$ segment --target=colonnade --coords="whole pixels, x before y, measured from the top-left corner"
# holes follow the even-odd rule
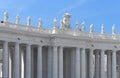
[[[117,51],[115,50],[97,49],[92,48],[76,47],[72,47],[54,46],[46,46],[29,44],[24,44],[17,42],[12,43],[5,41],[3,43],[2,41],[3,57],[3,67],[2,74],[3,78],[106,78],[105,75],[106,74],[105,69],[107,69],[107,78],[117,78],[117,69],[116,71],[117,62],[116,55]],[[105,55],[107,55],[107,61],[105,61]],[[13,51],[9,50],[12,49],[9,47],[13,46]],[[32,47],[34,46],[36,50],[33,50]],[[105,67],[105,63],[107,62],[107,67]],[[64,62],[68,62],[69,64],[65,65],[67,64]],[[72,54],[70,54],[70,56],[67,54],[72,53],[74,53]],[[71,75],[72,73],[72,77],[67,75]],[[74,60],[72,62],[71,59],[72,59]],[[35,74],[33,77],[33,73]],[[75,56],[72,58],[73,55]],[[70,70],[70,71],[67,70],[71,69]],[[37,54],[32,54],[35,53]],[[70,66],[68,65],[71,64]],[[46,55],[45,53],[46,51]],[[73,70],[72,68],[73,66]],[[68,56],[65,56],[66,55]],[[33,58],[35,59],[32,59]],[[34,64],[35,63],[37,64]]]

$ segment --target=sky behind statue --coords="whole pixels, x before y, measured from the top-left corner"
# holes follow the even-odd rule
[[[64,13],[68,12],[69,13],[72,15],[71,20],[71,26],[74,30],[76,21],[80,22],[81,25],[83,21],[85,21],[87,30],[87,32],[89,32],[89,28],[90,24],[94,24],[94,28],[96,33],[100,33],[101,31],[101,25],[104,24],[105,33],[110,34],[111,34],[112,26],[114,23],[116,28],[116,33],[119,34],[120,34],[120,1],[118,0],[0,0],[0,20],[3,20],[3,14],[6,10],[9,14],[9,21],[15,23],[15,21],[16,15],[20,15],[21,19],[20,18],[20,23],[26,25],[28,15],[29,17],[30,15],[32,22],[31,20],[31,25],[33,26],[37,26],[38,24],[38,19],[41,18],[42,18],[43,22],[43,26],[46,28],[52,28],[53,26],[53,20],[55,17],[58,21],[58,26],[60,25],[60,21],[62,18]],[[81,29],[81,26],[80,27]]]

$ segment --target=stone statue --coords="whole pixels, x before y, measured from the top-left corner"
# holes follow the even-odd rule
[[[63,20],[60,20],[60,29],[64,28],[63,27]]]
[[[41,18],[40,17],[38,21],[39,27],[43,27],[42,26],[43,23]]]
[[[79,22],[76,22],[76,30],[79,30],[80,25]]]
[[[31,20],[29,16],[28,15],[27,22],[27,26],[30,26],[31,22]]]
[[[57,26],[57,19],[55,19],[53,20],[54,24],[54,28],[58,27]]]
[[[102,24],[101,29],[101,34],[104,34],[104,24]]]
[[[4,12],[4,22],[8,22],[8,18],[9,18],[8,12]]]
[[[85,31],[86,27],[86,25],[84,21],[82,24],[82,31]]]
[[[18,14],[16,17],[16,24],[19,24],[20,18],[20,16]]]
[[[115,25],[113,23],[112,30],[112,34],[115,34]]]
[[[94,25],[92,23],[90,26],[90,33],[93,33],[94,31]]]
[[[71,15],[69,13],[65,13],[63,20],[63,23],[65,28],[70,29],[70,19]]]

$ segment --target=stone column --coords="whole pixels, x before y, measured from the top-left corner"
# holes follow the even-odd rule
[[[48,78],[52,78],[52,47],[50,45],[48,48]]]
[[[112,55],[112,78],[117,78],[116,75],[117,75],[116,66],[116,51],[113,50]]]
[[[100,74],[99,70],[100,72],[99,63],[100,65],[99,60],[99,51],[96,51],[95,56],[95,78],[100,78],[99,72]]]
[[[21,48],[21,78],[24,78],[24,75],[25,71],[24,73],[25,69],[24,71],[25,66],[24,61],[24,51],[25,53],[24,48]]]
[[[57,46],[54,46],[53,49],[53,78],[58,78],[58,55]]]
[[[15,46],[14,59],[14,69],[13,74],[14,72],[13,78],[21,78],[20,71],[20,67],[21,69],[20,65],[21,67],[20,62],[20,56],[19,47],[19,43],[17,42],[16,41]]]
[[[37,62],[37,78],[42,78],[42,46],[39,45],[38,47],[38,51]]]
[[[104,50],[101,50],[100,55],[101,53],[100,61],[101,65],[100,72],[100,76],[101,78],[105,78],[105,59],[104,54]]]
[[[71,76],[71,78],[75,78],[75,75],[77,75],[75,74],[75,63],[76,63],[75,53],[77,52],[75,51],[76,49],[71,49],[71,50],[70,49],[68,53],[71,55],[68,55],[69,57],[68,58],[70,60],[70,68],[68,67],[71,70],[67,70],[71,72],[69,74],[71,75],[69,77]],[[69,58],[70,57],[70,58]]]
[[[25,70],[26,68],[25,73],[26,73],[25,78],[31,78],[31,73],[32,75],[31,70],[31,45],[29,43],[26,47],[26,65]]]
[[[13,66],[12,64],[12,60],[11,56],[12,58],[11,48],[9,47],[8,51],[9,49],[8,53],[9,51],[9,78],[12,78],[12,66]]]
[[[108,52],[107,55],[107,78],[111,78],[111,73],[112,75],[111,70],[112,72],[111,67],[112,67],[111,64],[111,52]]]
[[[60,46],[59,49],[59,78],[63,78],[63,47]]]
[[[76,58],[75,56],[76,60],[76,67],[75,65],[76,69],[76,76],[75,74],[76,78],[80,78],[80,48],[78,47],[76,47]]]
[[[34,46],[31,45],[31,50],[30,48],[31,56],[31,78],[34,78]]]
[[[83,48],[81,49],[82,55],[82,65],[81,63],[82,66],[81,71],[82,69],[81,74],[81,78],[86,78],[86,61],[85,52],[85,48]]]
[[[3,55],[2,53],[3,59],[2,72],[2,77],[5,78],[9,78],[9,61],[8,57],[9,59],[8,52],[8,42],[5,41],[3,44]]]
[[[94,70],[93,72],[94,67],[93,66],[93,49],[91,47],[89,57],[89,65],[90,63],[89,68],[89,78],[93,78],[93,74]]]

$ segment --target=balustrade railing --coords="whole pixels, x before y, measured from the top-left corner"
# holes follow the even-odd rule
[[[18,24],[8,23],[0,23],[0,27],[13,29],[27,31],[35,32],[39,33],[52,34],[64,34],[74,36],[88,37],[92,38],[103,39],[108,39],[119,40],[120,39],[120,35],[116,34],[102,34],[90,33],[83,31],[77,30],[67,29],[65,30],[57,28],[56,29],[54,28],[49,29],[45,28],[35,27],[31,26],[27,26]]]

